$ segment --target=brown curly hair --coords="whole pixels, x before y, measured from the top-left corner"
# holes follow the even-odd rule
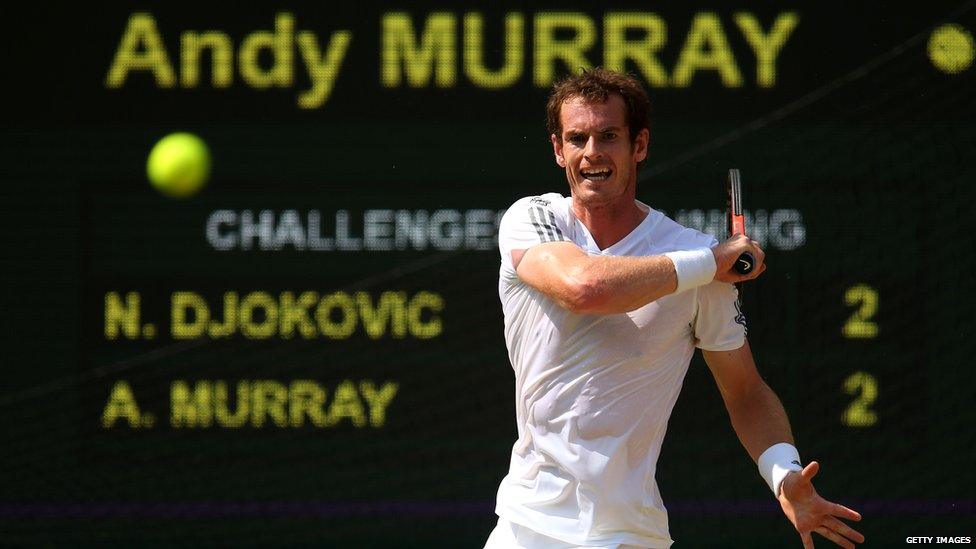
[[[580,74],[571,75],[555,83],[547,103],[547,121],[546,128],[549,135],[555,134],[557,139],[561,139],[562,130],[561,121],[561,106],[566,100],[577,97],[588,103],[604,103],[612,93],[623,97],[626,107],[626,116],[631,142],[635,141],[641,129],[650,129],[650,101],[646,92],[637,79],[630,75],[620,73],[599,67],[589,70],[583,69]]]

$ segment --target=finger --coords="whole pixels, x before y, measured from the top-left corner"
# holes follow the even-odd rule
[[[860,521],[862,517],[860,513],[844,506],[839,504],[833,503],[831,506],[830,514],[839,517],[844,518],[849,520]]]
[[[808,533],[801,533],[801,540],[805,549],[814,549],[814,545],[812,540],[812,536]]]
[[[812,480],[819,470],[819,463],[815,461],[812,461],[802,470],[801,475],[807,480]]]
[[[854,546],[852,542],[833,531],[823,526],[819,526],[812,531],[814,531],[838,545],[846,548],[847,549],[854,549]]]
[[[755,252],[754,252],[758,259],[762,260],[765,256],[765,251],[761,248],[757,242],[753,240],[751,243],[754,247]]]
[[[758,259],[755,258],[757,267],[747,274],[743,275],[743,280],[752,280],[757,278],[764,272],[766,268],[766,264]]]
[[[865,539],[863,535],[838,519],[829,516],[824,522],[824,525],[828,528],[853,541],[859,543],[863,543]]]

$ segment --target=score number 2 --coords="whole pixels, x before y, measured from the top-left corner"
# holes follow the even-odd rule
[[[872,321],[873,316],[877,313],[879,301],[877,289],[862,283],[848,288],[844,295],[845,304],[850,307],[858,305],[858,308],[845,323],[842,329],[843,336],[849,339],[868,339],[877,337],[879,328],[876,322]]]
[[[875,425],[878,419],[871,406],[878,397],[878,380],[868,372],[857,371],[845,379],[842,387],[845,393],[856,397],[844,411],[841,417],[841,423],[850,428],[863,428]],[[850,339],[871,339],[877,337],[879,330],[878,324],[872,320],[878,309],[879,301],[877,289],[864,284],[858,284],[847,289],[844,295],[844,302],[849,307],[858,307],[845,323],[842,329],[843,337]]]
[[[843,390],[850,395],[858,395],[843,412],[841,420],[846,427],[859,428],[870,427],[877,423],[877,415],[870,407],[878,397],[878,383],[874,376],[866,372],[858,371],[846,378],[843,384]]]

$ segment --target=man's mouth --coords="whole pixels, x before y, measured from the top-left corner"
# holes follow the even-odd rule
[[[600,181],[605,180],[612,175],[612,170],[609,168],[600,168],[598,169],[589,169],[581,170],[581,175],[587,179],[594,181]]]

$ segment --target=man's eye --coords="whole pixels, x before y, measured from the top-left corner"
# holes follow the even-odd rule
[[[580,135],[571,135],[568,140],[572,143],[577,145],[580,144],[585,143],[585,137]]]
[[[607,132],[603,134],[603,138],[608,141],[616,139],[617,135],[615,132]]]

